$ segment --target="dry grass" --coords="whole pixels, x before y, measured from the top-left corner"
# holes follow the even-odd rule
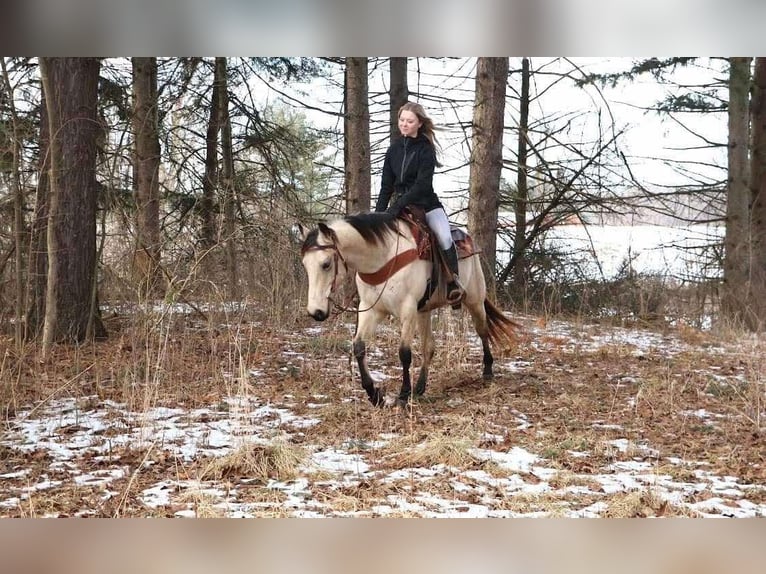
[[[396,494],[396,485],[376,480],[366,480],[354,485],[339,485],[334,481],[330,481],[324,484],[320,482],[314,482],[313,489],[316,499],[328,507],[343,513],[372,512],[375,506],[387,504],[387,495]]]
[[[493,509],[498,510],[507,511],[517,514],[527,514],[538,513],[552,518],[561,517],[565,515],[567,507],[562,501],[561,496],[553,493],[534,494],[530,493],[516,493],[511,495],[506,494],[498,498],[493,505]]]
[[[697,517],[698,513],[670,504],[650,489],[642,491],[632,491],[613,495],[607,500],[608,508],[603,517],[612,518],[638,518],[661,517]]]
[[[198,489],[190,489],[179,494],[178,499],[178,503],[182,505],[185,504],[189,505],[194,512],[195,518],[217,518],[225,516],[224,510],[217,505],[219,502],[218,498],[208,493],[203,492]]]
[[[291,480],[298,476],[298,468],[305,458],[303,449],[281,441],[274,441],[267,445],[253,444],[246,444],[226,455],[211,460],[201,474],[200,480],[212,480],[246,478],[256,479],[265,482],[270,479],[281,480]]]
[[[662,347],[638,355],[630,345],[616,341],[592,351],[589,340],[596,331],[586,324],[574,326],[578,340],[553,332],[535,336],[524,332],[513,354],[497,356],[495,381],[482,381],[480,348],[465,344],[473,332],[468,318],[445,309],[434,321],[438,345],[425,398],[406,408],[373,409],[359,386],[358,373],[348,356],[349,316],[323,324],[322,336],[301,331],[316,324],[299,318],[277,327],[249,309],[233,313],[209,313],[207,317],[145,314],[139,322],[109,316],[110,339],[75,349],[61,346],[44,362],[32,343],[17,353],[10,339],[0,341],[0,399],[6,421],[30,404],[39,409],[55,398],[88,396],[77,405],[84,413],[109,398],[139,413],[156,406],[231,408],[225,397],[253,397],[263,404],[287,405],[295,415],[320,418],[320,423],[292,434],[291,442],[275,440],[267,445],[249,443],[222,457],[197,460],[180,469],[178,461],[162,459],[159,452],[114,452],[114,459],[129,468],[128,476],[112,486],[119,495],[105,502],[99,489],[69,486],[33,493],[9,514],[21,516],[71,515],[86,507],[100,516],[171,516],[175,508],[149,509],[137,499],[141,490],[167,478],[217,481],[238,486],[241,501],[262,503],[258,516],[286,516],[283,493],[262,487],[270,479],[283,481],[298,477],[308,447],[341,448],[363,454],[374,472],[384,476],[398,469],[444,467],[459,471],[480,469],[499,479],[512,474],[497,463],[477,460],[470,452],[474,447],[507,450],[517,445],[539,455],[558,472],[549,482],[554,492],[535,495],[495,492],[487,504],[496,511],[563,513],[599,500],[608,502],[608,516],[673,516],[686,514],[642,492],[604,497],[590,476],[617,461],[652,460],[656,473],[691,482],[694,468],[662,463],[666,456],[710,462],[709,470],[757,484],[766,484],[763,444],[766,354],[757,342],[724,353],[719,350],[727,341],[683,326],[672,335],[695,346],[668,355]],[[315,498],[340,512],[369,511],[392,496],[412,497],[412,483],[392,484],[371,480],[338,489],[322,484],[334,475],[320,472],[308,475]],[[398,338],[386,324],[368,355],[371,368],[387,373],[386,390],[389,395],[399,392]],[[49,463],[0,446],[0,461],[6,469],[32,468],[26,479],[32,484],[48,470]],[[200,516],[220,516],[226,511],[200,488],[177,493],[178,503]],[[448,500],[461,500],[444,479],[422,485]],[[560,492],[569,487],[585,487],[595,494],[568,501]],[[532,364],[521,372],[504,368],[503,362],[517,358]],[[616,449],[609,441],[627,438],[628,450]],[[659,451],[658,458],[646,458],[644,443]],[[149,470],[139,465],[145,455],[155,463]],[[722,416],[706,418],[691,414],[699,410]],[[519,427],[518,413],[524,413],[528,425]],[[485,445],[485,433],[499,442]],[[388,436],[385,446],[371,445]]]
[[[467,428],[457,430],[454,434],[436,431],[406,435],[388,444],[383,453],[384,459],[387,467],[395,469],[414,468],[429,468],[440,464],[448,467],[459,468],[469,468],[479,461],[468,451],[476,446],[477,440]]]

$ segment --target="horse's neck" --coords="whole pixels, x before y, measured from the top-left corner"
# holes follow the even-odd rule
[[[367,243],[364,239],[350,224],[341,220],[331,226],[337,234],[339,250],[348,264],[356,270],[363,273],[374,273],[393,258],[397,252],[412,247],[412,241],[407,234],[397,237],[392,233],[389,239],[381,243]]]

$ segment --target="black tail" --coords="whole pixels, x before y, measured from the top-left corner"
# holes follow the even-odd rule
[[[487,320],[489,343],[496,347],[508,348],[517,342],[516,332],[522,326],[506,317],[500,309],[488,299],[484,299],[484,307]]]

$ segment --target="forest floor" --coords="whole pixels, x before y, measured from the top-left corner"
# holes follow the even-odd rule
[[[359,385],[357,369],[348,356],[354,319],[345,314],[318,325],[307,318],[279,328],[240,312],[210,314],[205,320],[175,308],[137,320],[126,315],[109,319],[109,340],[78,348],[60,346],[44,361],[32,345],[19,354],[10,339],[1,341],[0,517],[82,516],[275,517],[349,516],[476,517],[553,516],[557,517],[766,516],[766,389],[764,344],[757,337],[730,334],[725,337],[683,326],[644,327],[523,317],[516,347],[496,354],[495,379],[482,381],[480,345],[464,315],[445,308],[434,315],[437,349],[426,395],[409,406],[372,407]],[[395,323],[383,324],[368,357],[373,376],[384,386],[388,398],[396,397],[400,381]]]

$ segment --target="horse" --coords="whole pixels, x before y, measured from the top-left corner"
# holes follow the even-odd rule
[[[438,281],[439,270],[430,257],[422,258],[423,243],[419,241],[420,232],[429,233],[426,225],[413,225],[414,221],[382,212],[352,215],[317,224],[317,228],[308,231],[299,225],[299,235],[302,240],[301,260],[308,277],[307,313],[317,321],[324,321],[330,316],[334,293],[349,271],[355,271],[358,297],[357,323],[352,342],[353,354],[358,364],[362,386],[373,406],[385,405],[384,393],[374,383],[367,366],[366,348],[381,320],[390,315],[398,317],[400,328],[399,357],[402,369],[402,383],[398,398],[399,404],[408,404],[412,391],[410,373],[412,358],[411,346],[417,328],[421,340],[422,361],[414,391],[417,397],[425,393],[429,369],[435,350],[431,327],[431,310],[446,305],[446,288],[434,289],[434,281]],[[470,237],[459,229],[452,229],[460,252],[459,275],[465,294],[463,300],[452,308],[465,307],[469,312],[483,348],[483,379],[492,379],[494,358],[489,347],[512,343],[518,324],[505,316],[487,297],[485,280],[478,252],[472,249]],[[433,291],[426,302],[426,291]],[[468,242],[468,249],[461,249]]]

